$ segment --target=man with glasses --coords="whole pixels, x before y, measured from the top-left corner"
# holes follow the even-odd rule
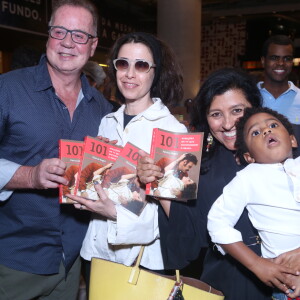
[[[82,140],[87,135],[96,136],[101,118],[111,111],[111,106],[98,91],[90,87],[86,78],[81,72],[82,68],[95,51],[97,44],[97,18],[95,6],[88,0],[60,0],[55,2],[49,24],[49,36],[46,47],[46,55],[42,56],[39,65],[3,74],[0,79],[0,206],[0,300],[49,299],[76,299],[79,284],[80,266],[79,252],[87,227],[89,216],[86,212],[78,211],[71,205],[58,205],[58,184],[69,184],[63,176],[66,168],[65,163],[58,159],[58,139]]]
[[[259,82],[258,87],[263,98],[263,105],[279,112],[287,117],[291,123],[300,124],[300,96],[299,89],[294,84],[294,83],[288,80],[293,67],[294,49],[293,43],[290,38],[284,35],[275,35],[267,39],[263,45],[261,61],[264,68],[264,82]]]

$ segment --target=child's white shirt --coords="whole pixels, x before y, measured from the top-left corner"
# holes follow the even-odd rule
[[[238,175],[223,189],[223,194],[216,200],[211,209],[208,216],[208,229],[213,242],[217,244],[227,244],[242,241],[242,237],[240,232],[234,228],[244,209],[247,208],[251,222],[258,231],[262,241],[262,256],[268,258],[275,257],[283,253],[300,247],[300,203],[298,202],[300,198],[300,156],[296,159],[289,159],[283,164],[260,164],[254,163],[249,165],[244,169],[236,174]]]

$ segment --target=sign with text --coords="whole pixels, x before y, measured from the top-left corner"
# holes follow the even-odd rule
[[[37,34],[47,35],[48,25],[48,21],[50,17],[51,1],[39,0],[0,0],[0,27],[10,28],[21,31],[29,32]]]
[[[111,4],[110,1],[97,1],[98,8],[100,17],[99,19],[98,34],[99,38],[98,47],[102,48],[107,49],[111,48],[115,42],[119,37],[128,33],[137,31],[141,31],[150,32],[147,28],[148,23],[143,16],[144,12],[143,11],[142,6],[132,4],[128,5],[116,4]],[[140,13],[136,12],[140,11]]]
[[[134,32],[136,30],[134,25],[129,23],[128,21],[119,21],[122,19],[118,19],[114,17],[102,16],[100,18],[100,22],[98,30],[98,34],[99,38],[98,47],[109,49],[119,37],[130,32]]]
[[[52,9],[51,5],[52,1],[48,0],[0,0],[0,27],[7,28],[30,33],[48,36],[48,23],[50,19]],[[119,37],[130,32],[137,31],[145,31],[142,23],[138,21],[134,15],[130,13],[126,13],[124,18],[124,11],[103,5],[97,4],[100,13],[98,25],[98,36],[99,38],[98,47],[105,49],[109,49]]]

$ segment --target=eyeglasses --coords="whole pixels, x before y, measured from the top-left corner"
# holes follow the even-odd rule
[[[153,63],[146,60],[136,59],[138,60],[129,60],[124,58],[114,59],[113,62],[114,66],[117,71],[123,71],[127,70],[132,63],[134,63],[135,69],[137,72],[142,73],[148,73],[152,67],[153,68],[157,66]]]
[[[55,39],[62,40],[66,37],[67,33],[70,33],[71,35],[72,41],[78,44],[86,44],[90,38],[95,38],[95,36],[80,30],[69,30],[61,26],[49,26],[49,33],[51,37]]]
[[[280,56],[272,55],[268,57],[269,60],[279,62],[282,58],[283,62],[293,62],[293,56]]]

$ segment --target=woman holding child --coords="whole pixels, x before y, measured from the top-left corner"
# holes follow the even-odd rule
[[[279,264],[275,264],[269,261],[283,253],[300,247],[300,241],[299,237],[300,197],[299,189],[300,183],[300,157],[293,159],[293,148],[297,147],[297,142],[291,124],[284,116],[268,108],[247,108],[243,116],[236,125],[237,132],[236,144],[237,154],[241,162],[245,161],[249,164],[236,175],[230,183],[224,187],[222,195],[213,203],[208,215],[208,228],[212,241],[217,244],[219,250],[230,254],[250,270],[265,283],[269,284],[269,279],[265,271],[272,269],[271,283],[280,282],[285,282],[284,276],[288,274],[297,275],[295,270]],[[239,231],[233,227],[245,208],[247,208],[250,220],[254,227],[258,230],[261,241],[262,258],[244,244]],[[287,295],[277,292],[273,293],[273,300],[287,300]],[[294,289],[297,295],[300,290],[300,286],[295,283]]]
[[[190,200],[186,204],[173,201],[161,200],[161,209],[159,215],[159,222],[163,255],[165,267],[171,269],[183,268],[198,257],[201,249],[208,247],[204,263],[201,279],[215,288],[222,291],[226,300],[256,300],[271,299],[272,290],[260,281],[255,275],[229,255],[222,255],[210,241],[207,231],[207,215],[213,203],[222,193],[224,186],[229,183],[236,174],[244,167],[237,163],[235,156],[236,122],[243,114],[247,107],[261,107],[261,96],[255,84],[247,73],[229,68],[225,68],[212,73],[203,84],[195,99],[192,120],[192,125],[199,131],[203,131],[205,135],[198,192],[198,197],[196,201]],[[253,250],[256,254],[261,255],[259,235],[250,222],[245,209],[235,227],[241,233],[245,244]],[[163,175],[149,157],[145,155],[140,161],[138,168],[138,175],[144,183],[152,181]],[[283,256],[281,262],[285,262],[289,259],[294,264],[293,256],[300,262],[300,258],[295,251],[290,255]],[[269,279],[272,283],[272,272],[266,272]],[[286,290],[281,283],[276,283],[279,288]]]

